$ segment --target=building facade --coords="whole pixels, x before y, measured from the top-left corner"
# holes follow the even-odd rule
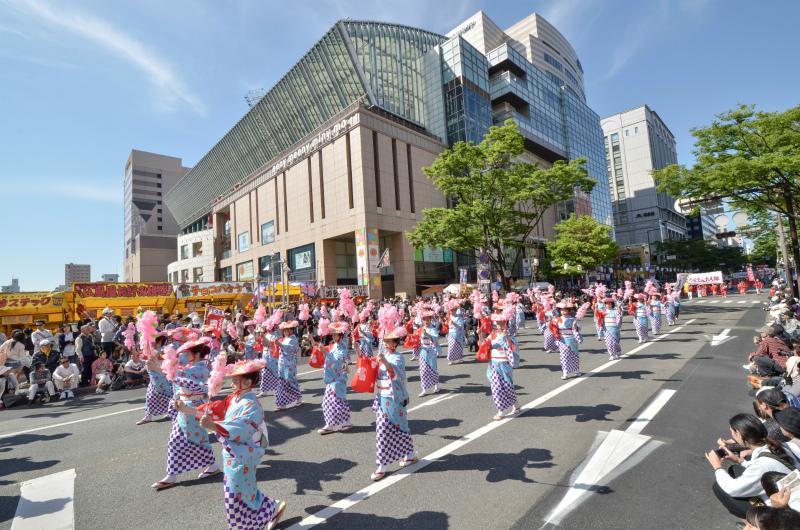
[[[675,209],[675,198],[665,193],[657,191],[651,172],[677,162],[677,157],[674,136],[656,112],[645,105],[602,119],[602,126],[605,137],[606,167],[611,188],[617,240],[620,245],[650,245],[659,241],[685,239],[687,235],[686,218]]]
[[[481,11],[446,36],[407,26],[350,20],[337,22],[164,197],[180,228],[177,260],[169,265],[170,282],[267,279],[281,262],[291,280],[333,285],[369,285],[372,296],[406,293],[411,295],[427,285],[453,281],[459,265],[469,265],[470,256],[460,256],[447,249],[413,249],[405,237],[428,207],[447,207],[447,201],[422,172],[442,151],[459,140],[480,141],[491,126],[512,119],[526,138],[525,159],[546,168],[555,161],[587,156],[589,172],[599,183],[590,195],[581,194],[551,210],[532,238],[532,244],[553,236],[553,225],[573,212],[593,215],[603,223],[613,223],[607,179],[602,163],[603,137],[599,117],[584,104],[582,74],[566,85],[535,64],[550,64],[538,46],[544,36],[562,51],[552,51],[574,70],[579,64],[570,45],[536,14],[513,26],[514,36],[500,29]],[[377,267],[387,249],[391,266]]]
[[[74,282],[75,283],[87,283],[91,281],[91,266],[87,264],[79,264],[69,263],[65,265],[65,285],[66,289],[71,289]]]
[[[110,282],[114,283],[119,282],[119,274],[105,274],[101,275],[101,281],[104,282]]]
[[[124,281],[134,282],[145,281],[167,281],[167,265],[174,260],[176,243],[180,228],[171,212],[163,204],[163,197],[188,171],[179,158],[136,150],[132,150],[125,165],[124,188],[124,236],[125,240],[124,259]]]
[[[5,285],[0,287],[0,292],[5,293],[20,293],[19,278],[12,278],[10,285]]]
[[[696,214],[686,216],[687,228],[687,238],[691,240],[707,240],[716,241],[717,226],[714,221],[714,217],[702,209]]]

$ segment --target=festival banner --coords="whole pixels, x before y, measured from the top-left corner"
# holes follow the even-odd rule
[[[211,306],[207,306],[206,311],[204,325],[209,327],[211,332],[219,339],[221,335],[225,312],[224,310]]]
[[[99,283],[73,284],[73,291],[76,296],[83,298],[130,298],[153,297],[167,297],[172,296],[173,292],[172,284],[165,282],[153,282],[151,283]]]
[[[63,293],[57,292],[23,292],[21,293],[4,293],[0,294],[0,311],[5,312],[15,312],[22,313],[29,311],[33,313],[40,312],[53,312],[60,311],[63,304]]]
[[[175,296],[179,299],[191,297],[203,297],[226,296],[244,294],[252,294],[254,291],[254,282],[204,282],[202,283],[183,283],[174,286]]]
[[[721,271],[715,271],[713,272],[699,273],[689,274],[686,281],[690,285],[723,284],[723,275]]]

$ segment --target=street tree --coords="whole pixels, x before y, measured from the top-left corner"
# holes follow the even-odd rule
[[[740,247],[727,247],[719,246],[714,242],[706,240],[667,240],[654,244],[657,254],[674,257],[667,262],[671,266],[690,271],[705,272],[717,270],[721,270],[726,273],[741,271],[748,259]]]
[[[699,202],[704,201],[728,200],[736,210],[746,208],[773,212],[786,216],[789,225],[790,247],[795,263],[800,263],[800,243],[798,239],[797,221],[800,213],[795,202],[800,193],[800,105],[781,112],[756,111],[754,106],[741,106],[717,116],[710,126],[694,129],[695,144],[694,153],[696,161],[693,167],[673,165],[652,172],[659,191],[667,192],[677,197]]]
[[[500,276],[505,289],[509,289],[509,273],[524,248],[530,245],[528,238],[540,223],[546,210],[558,203],[572,198],[578,193],[590,193],[596,182],[587,175],[584,158],[568,161],[556,161],[551,167],[546,169],[520,159],[524,149],[524,140],[513,121],[509,120],[502,126],[493,126],[479,144],[459,142],[439,155],[432,165],[423,169],[433,183],[449,200],[451,207],[426,209],[414,229],[406,234],[414,247],[435,246],[449,248],[459,251],[485,250],[492,267]]]
[[[611,227],[600,223],[591,216],[585,215],[577,217],[573,214],[567,219],[555,225],[556,237],[547,243],[547,250],[550,257],[557,265],[556,270],[566,274],[577,274],[594,270],[597,266],[614,261],[618,254],[618,246],[611,236]]]

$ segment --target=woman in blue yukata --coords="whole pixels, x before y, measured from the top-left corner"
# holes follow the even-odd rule
[[[343,337],[350,331],[347,323],[339,321],[329,324],[328,329],[332,336],[334,342],[327,348],[319,344],[314,345],[325,352],[325,359],[323,379],[325,390],[322,405],[325,426],[317,431],[323,436],[332,433],[338,426],[340,431],[349,430],[352,426],[349,403],[347,397],[347,378],[348,372],[347,353],[343,345]],[[325,330],[319,330],[321,334]]]
[[[654,335],[658,335],[660,333],[662,325],[662,303],[660,294],[655,292],[651,294],[651,299],[649,302],[649,314],[652,331]]]
[[[418,395],[421,397],[427,394],[439,392],[439,377],[437,359],[440,348],[438,343],[439,337],[439,328],[431,322],[435,314],[433,310],[424,310],[422,313],[422,333],[420,339],[421,347],[419,355],[419,369],[422,392]]]
[[[491,392],[494,404],[498,411],[493,419],[498,421],[504,418],[504,410],[511,408],[510,415],[518,414],[520,409],[513,381],[513,375],[512,366],[514,361],[513,354],[514,344],[507,332],[507,326],[510,315],[502,313],[496,313],[491,316],[496,328],[487,339],[491,341],[491,359],[486,372],[486,376],[490,383]]]
[[[384,332],[383,337],[384,348],[376,357],[379,364],[376,385],[376,394],[372,409],[376,415],[376,471],[370,476],[373,481],[381,480],[385,476],[389,465],[399,460],[402,468],[418,462],[408,422],[407,411],[409,396],[406,384],[405,362],[402,354],[396,351],[402,338],[406,336],[406,330],[402,327],[398,327],[391,331]]]
[[[188,414],[182,411],[196,408],[204,403],[208,390],[207,381],[210,375],[206,358],[209,354],[208,337],[187,342],[178,349],[178,353],[185,359],[179,367],[174,380],[175,396],[169,411],[172,423],[167,450],[167,473],[165,477],[151,486],[158,491],[176,486],[178,474],[205,467],[199,478],[205,478],[219,473],[219,468],[209,441],[208,433],[202,428],[193,414]]]
[[[465,341],[464,320],[460,310],[460,300],[452,299],[447,302],[448,319],[447,352],[448,365],[459,364],[463,362],[463,356]]]
[[[264,323],[264,330],[266,333],[261,336],[262,346],[261,356],[265,363],[260,375],[259,393],[257,394],[259,398],[276,393],[279,381],[278,358],[273,356],[273,349],[276,341],[280,339],[279,330],[275,329],[276,325],[274,321],[268,320]]]
[[[283,410],[303,405],[302,396],[297,377],[297,356],[299,352],[299,346],[298,339],[293,330],[299,325],[297,320],[281,322],[279,326],[283,333],[283,337],[272,342],[280,348],[278,363],[278,374],[279,378],[276,390],[276,410]]]
[[[162,335],[156,338],[155,349],[153,353],[147,360],[146,365],[148,373],[148,385],[146,393],[145,412],[145,416],[135,424],[142,425],[153,421],[155,417],[165,415],[168,413],[170,402],[173,396],[173,388],[171,383],[167,380],[160,367],[162,359],[161,354],[164,344],[166,340],[166,336]]]
[[[189,413],[202,414],[199,421],[202,427],[216,434],[223,448],[224,500],[227,523],[230,530],[253,530],[274,529],[280,521],[287,504],[283,501],[269,498],[258,489],[256,469],[265,452],[262,436],[264,413],[256,395],[260,370],[264,367],[264,360],[243,360],[228,368],[233,384],[233,393],[224,400],[214,401],[195,410],[186,409]]]

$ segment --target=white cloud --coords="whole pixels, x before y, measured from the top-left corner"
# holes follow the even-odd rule
[[[62,9],[63,4],[59,4],[57,10],[40,0],[15,0],[15,5],[28,14],[47,24],[64,29],[102,47],[107,51],[126,61],[144,73],[157,91],[157,105],[164,110],[172,110],[179,104],[187,105],[198,114],[204,115],[207,109],[201,99],[190,91],[179,77],[165,61],[141,42],[104,20],[86,13]]]

